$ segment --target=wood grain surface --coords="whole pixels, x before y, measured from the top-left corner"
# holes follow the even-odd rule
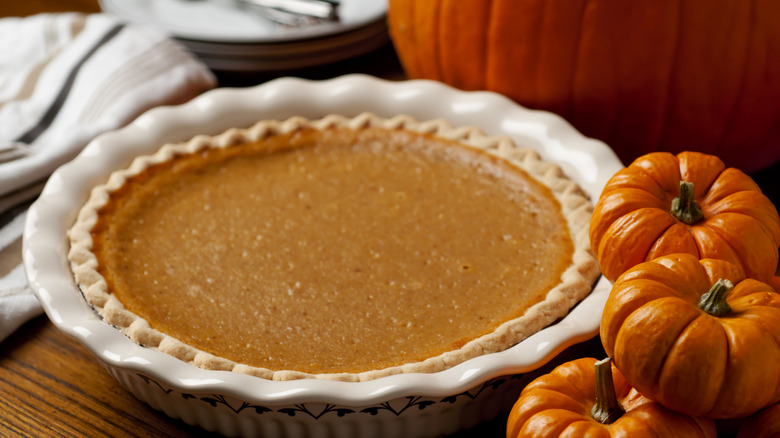
[[[100,12],[100,7],[97,0],[2,0],[0,3],[0,17],[23,17],[43,12],[69,12],[74,11],[78,12],[91,13]]]
[[[169,437],[209,436],[202,430],[172,419],[141,402],[119,384],[86,349],[74,340],[58,331],[44,315],[29,322],[0,345],[0,415],[1,419],[0,436],[41,437],[110,437]]]

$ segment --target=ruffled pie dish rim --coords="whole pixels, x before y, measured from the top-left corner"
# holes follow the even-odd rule
[[[262,120],[247,128],[233,128],[215,136],[199,135],[185,142],[165,144],[153,154],[137,156],[128,168],[113,171],[107,181],[94,187],[68,234],[70,241],[68,256],[75,279],[82,294],[103,319],[139,345],[165,353],[193,366],[207,370],[236,372],[271,380],[322,379],[354,382],[372,380],[396,374],[439,372],[481,355],[503,351],[563,317],[590,292],[599,275],[598,264],[590,248],[588,229],[593,206],[585,192],[556,165],[542,160],[535,150],[519,147],[507,136],[489,136],[476,126],[456,127],[441,119],[419,121],[407,115],[383,118],[371,113],[363,113],[351,118],[333,113],[315,121],[297,115],[285,120]],[[128,310],[109,290],[106,282],[97,269],[99,263],[93,252],[91,232],[97,221],[99,211],[109,200],[112,193],[122,188],[127,181],[152,166],[174,160],[179,156],[195,154],[211,148],[228,148],[310,128],[318,130],[345,129],[356,131],[373,128],[391,131],[402,130],[450,140],[462,146],[484,151],[513,165],[549,189],[560,206],[560,212],[565,219],[574,248],[569,265],[553,288],[547,292],[545,299],[529,308],[523,315],[503,323],[493,332],[469,341],[462,347],[419,362],[415,362],[357,373],[311,373],[293,370],[275,370],[238,363],[198,349],[152,327],[147,320]]]
[[[255,404],[290,406],[310,402],[324,402],[346,406],[365,406],[405,397],[446,397],[461,393],[500,376],[531,372],[543,366],[566,348],[596,337],[600,318],[611,285],[601,276],[593,290],[564,318],[505,351],[480,356],[441,372],[428,374],[400,374],[363,382],[346,382],[317,379],[271,381],[237,373],[204,370],[189,365],[163,353],[142,347],[103,321],[81,295],[74,283],[67,258],[68,245],[66,233],[87,197],[90,188],[108,178],[109,170],[128,166],[133,157],[155,151],[160,144],[183,141],[199,133],[216,134],[234,126],[247,126],[260,119],[281,119],[297,114],[315,119],[331,113],[354,114],[369,110],[383,116],[404,113],[420,119],[442,118],[455,125],[477,125],[490,135],[507,135],[523,146],[533,147],[546,160],[558,164],[595,200],[612,174],[624,166],[605,143],[585,137],[562,118],[549,112],[526,109],[505,97],[491,92],[458,90],[438,82],[423,80],[393,81],[353,74],[325,80],[280,78],[253,87],[213,89],[182,105],[151,109],[125,127],[96,137],[79,155],[53,172],[39,198],[30,207],[25,224],[23,259],[28,281],[53,326],[82,345],[114,375],[139,375],[178,394],[217,394]],[[194,408],[184,398],[172,396],[158,403],[169,403],[171,408],[183,404],[182,409]],[[185,414],[172,411],[170,415],[179,417]]]

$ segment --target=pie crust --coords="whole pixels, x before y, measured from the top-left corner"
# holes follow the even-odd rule
[[[535,150],[518,147],[510,138],[488,136],[476,127],[454,127],[441,120],[419,122],[407,116],[398,116],[388,119],[366,113],[353,118],[331,115],[318,120],[311,120],[295,117],[282,121],[263,120],[249,128],[230,130],[217,136],[198,136],[186,142],[166,145],[152,155],[137,157],[128,168],[113,172],[106,182],[94,188],[69,232],[71,248],[68,255],[76,282],[85,298],[106,322],[114,326],[140,345],[166,353],[203,369],[226,370],[277,380],[316,378],[355,381],[369,380],[397,373],[441,371],[483,354],[503,351],[566,315],[570,309],[589,293],[599,274],[597,263],[589,246],[588,227],[593,206],[581,188],[564,174],[558,166],[542,160]],[[266,156],[274,156],[306,149],[308,145],[296,146],[295,139],[309,135],[331,135],[327,132],[367,138],[368,149],[376,148],[383,154],[382,139],[400,136],[396,143],[403,149],[405,143],[428,142],[446,145],[437,147],[442,150],[451,150],[468,161],[473,156],[477,165],[470,168],[477,173],[487,173],[489,177],[497,180],[517,178],[527,178],[540,194],[540,199],[547,195],[557,207],[562,225],[553,231],[568,236],[570,247],[561,263],[560,275],[554,274],[553,285],[541,293],[540,299],[529,301],[529,306],[507,320],[494,323],[486,332],[453,343],[451,339],[443,351],[424,357],[409,355],[410,360],[393,363],[393,358],[378,360],[375,367],[351,369],[348,365],[342,369],[328,365],[319,370],[315,364],[308,370],[306,366],[287,368],[267,367],[260,363],[250,364],[228,358],[232,353],[223,353],[193,345],[218,332],[223,322],[234,319],[222,316],[213,308],[190,321],[194,327],[206,326],[188,341],[166,329],[159,329],[167,323],[163,316],[156,320],[138,315],[148,311],[140,306],[141,311],[132,311],[117,297],[115,292],[125,293],[125,301],[129,303],[144,291],[133,290],[132,286],[125,287],[126,291],[120,287],[125,280],[114,267],[130,259],[135,264],[136,254],[117,249],[119,255],[107,255],[117,243],[104,240],[114,205],[129,191],[128,187],[137,187],[157,173],[164,173],[187,157],[205,156],[211,153],[217,155],[253,145]],[[433,287],[425,281],[411,281],[396,285],[393,276],[379,288],[369,282],[360,285],[366,292],[359,290],[349,299],[338,306],[359,308],[363,299],[372,299],[374,292],[397,293],[405,297],[391,300],[405,303],[413,309],[405,308],[383,320],[387,325],[391,321],[414,329],[418,325],[425,331],[437,331],[439,326],[425,326],[424,316],[414,321],[415,308],[430,307],[431,301],[440,301],[444,295],[425,295],[411,289]],[[262,332],[278,322],[270,314],[255,327],[251,326],[253,318],[244,314],[235,318],[252,330],[249,335],[242,335],[240,342],[245,342],[248,351],[251,343],[269,338],[270,334]],[[197,290],[202,295],[203,284],[210,289],[205,296],[212,302],[233,293],[242,300],[250,301],[249,293],[235,291],[243,287],[234,284],[224,291],[219,289],[220,278],[208,278],[208,283],[201,283]],[[329,308],[323,291],[318,291],[315,286],[311,291],[307,307],[302,308],[302,313],[320,313]],[[144,261],[157,265],[169,262],[168,270],[172,272],[189,263],[188,259],[177,260],[172,252],[168,251]],[[348,347],[350,340],[345,340],[342,333],[342,339],[318,339],[318,344],[330,343],[329,351],[354,348],[358,351],[365,340],[355,341],[353,347]],[[448,333],[475,314],[455,314],[460,320],[453,321],[450,314],[449,324],[441,323],[441,332]],[[248,239],[224,240],[220,237],[213,239],[222,251],[232,248]],[[542,253],[534,239],[535,248],[523,247],[525,260],[533,260],[536,253]],[[152,294],[162,294],[163,289],[154,291],[156,283],[165,275],[159,275],[143,287]],[[453,191],[451,186],[443,189],[466,200],[477,195],[468,191]],[[300,282],[288,282],[285,286],[290,297],[300,292]],[[431,320],[441,318],[443,322],[448,316],[439,309],[431,313],[421,313]],[[369,317],[367,312],[366,320],[383,318],[385,304],[378,308],[371,308],[375,313]],[[279,352],[296,348],[301,338],[289,338],[299,340],[280,346]],[[485,265],[494,268],[507,259],[483,260]],[[179,274],[171,287],[187,283],[186,276]],[[388,266],[397,267],[409,260],[391,260]],[[189,300],[179,300],[177,304],[182,309],[191,306]],[[509,233],[499,235],[499,240],[517,240]],[[206,253],[219,263],[217,251],[208,249]],[[330,317],[336,326],[343,324],[338,314]],[[268,278],[282,269],[276,264],[274,270],[266,270]],[[530,264],[523,269],[534,269],[543,272],[546,266],[534,266]],[[463,302],[469,304],[480,303],[481,295]],[[289,320],[287,330],[298,329],[297,322]],[[236,325],[222,331],[231,333],[244,325]],[[369,258],[378,254],[369,249],[363,255]],[[464,224],[483,219],[461,218]],[[209,319],[213,309],[214,320],[204,322],[195,319]],[[354,251],[355,242],[350,248],[341,248],[345,252]],[[331,246],[338,249],[338,239],[334,238]],[[304,355],[307,347],[314,357],[313,346],[304,346]],[[399,321],[407,312],[410,321]],[[471,269],[471,265],[465,263],[461,271]],[[244,249],[243,256],[255,256]],[[382,344],[381,351],[389,351],[387,345]],[[308,334],[309,338],[319,336],[317,332]],[[155,197],[151,194],[141,204]],[[519,267],[505,266],[505,271]],[[272,301],[266,301],[264,306],[271,306]],[[279,255],[275,253],[273,259],[279,261]],[[503,303],[493,307],[508,307]],[[212,291],[209,285],[215,282]],[[246,310],[238,307],[237,312]],[[452,307],[459,306],[453,301]],[[382,335],[374,335],[377,340]],[[147,229],[157,230],[156,226]],[[165,239],[157,236],[158,241]]]

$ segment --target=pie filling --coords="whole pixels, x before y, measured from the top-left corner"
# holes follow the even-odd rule
[[[226,146],[208,145],[149,162],[104,188],[105,195],[85,206],[84,233],[73,231],[72,261],[81,290],[104,317],[141,343],[171,353],[199,366],[239,370],[270,378],[294,378],[323,375],[356,380],[397,372],[442,369],[480,353],[506,348],[527,336],[523,327],[536,331],[563,315],[588,292],[598,273],[593,260],[574,262],[588,251],[574,234],[564,198],[513,161],[457,140],[400,127],[385,127],[376,122],[357,128],[343,122],[317,126],[299,122],[294,128],[273,130],[255,139],[243,134]],[[590,212],[587,200],[572,191],[567,187],[579,214]],[[97,275],[82,276],[85,245]]]

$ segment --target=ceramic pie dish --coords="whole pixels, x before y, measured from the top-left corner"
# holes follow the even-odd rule
[[[530,148],[520,149],[508,137],[485,136],[476,128],[454,127],[441,120],[420,122],[402,114],[390,119],[366,113],[351,118],[333,114],[314,121],[297,116],[283,121],[263,120],[247,129],[235,128],[216,136],[196,136],[191,141],[165,145],[152,155],[141,155],[94,188],[69,233],[71,269],[83,295],[108,322],[145,347],[163,351],[201,368],[241,372],[273,380],[309,378],[362,381],[400,373],[435,373],[482,354],[502,351],[560,318],[590,292],[600,273],[587,237],[592,207],[583,190]]]
[[[199,134],[216,134],[236,126],[249,126],[258,120],[299,116],[315,118],[334,113],[352,116],[368,111],[386,117],[404,113],[421,120],[441,118],[456,126],[477,126],[490,135],[507,135],[522,146],[534,148],[544,159],[557,163],[594,199],[609,176],[622,166],[612,152],[603,144],[583,137],[562,120],[552,114],[525,110],[504,98],[490,93],[465,93],[428,81],[387,82],[364,76],[350,76],[318,82],[282,78],[250,89],[223,89],[209,92],[185,105],[151,110],[126,128],[97,138],[75,160],[56,171],[27,217],[24,257],[28,278],[51,320],[59,329],[83,343],[118,380],[142,400],[169,415],[227,435],[310,436],[333,429],[338,436],[361,436],[376,430],[391,437],[414,429],[422,436],[447,434],[487,419],[510,406],[523,383],[546,364],[552,364],[558,352],[595,336],[608,287],[604,280],[561,321],[542,330],[507,350],[475,357],[441,372],[392,375],[362,382],[349,382],[309,379],[275,381],[229,372],[199,369],[157,351],[139,346],[100,318],[85,301],[73,281],[66,257],[68,244],[65,235],[92,186],[100,183],[114,170],[126,166],[133,157],[155,151],[161,144],[182,141]]]

